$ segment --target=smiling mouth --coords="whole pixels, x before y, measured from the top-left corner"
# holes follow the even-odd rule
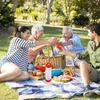
[[[67,39],[66,35],[65,37],[64,35],[63,38]]]

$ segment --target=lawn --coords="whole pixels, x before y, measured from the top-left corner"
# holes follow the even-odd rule
[[[18,95],[16,91],[8,87],[3,83],[0,83],[0,100],[18,100]],[[0,58],[6,54],[8,47],[10,41],[12,37],[13,36],[9,35],[5,34],[7,35],[1,35],[0,38]],[[42,36],[46,39],[51,38],[49,37],[54,36],[58,37],[59,40],[61,36],[61,29],[63,28],[59,27],[54,27],[44,26],[45,32],[44,36]],[[82,43],[83,46],[86,47],[87,43],[89,40],[87,36],[87,31],[85,30],[78,29],[74,29],[74,33],[78,34],[80,36]],[[76,97],[72,98],[72,100],[91,100],[86,98],[85,98],[81,96]],[[53,98],[55,99],[51,99],[54,100],[62,100],[58,98]],[[100,98],[95,99],[98,100],[100,100]],[[65,100],[64,98],[63,100]]]

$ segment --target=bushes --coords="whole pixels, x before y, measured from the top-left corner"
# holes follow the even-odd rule
[[[8,26],[13,24],[14,22],[15,17],[13,16],[13,12],[12,12],[10,7],[3,3],[3,1],[1,2],[0,0],[0,26]]]
[[[83,15],[78,15],[80,16],[74,16],[74,18],[72,20],[72,24],[76,25],[77,26],[82,26],[82,27],[86,26],[89,22],[89,18],[88,17]]]
[[[37,20],[38,16],[38,12],[33,12],[33,10],[30,14],[33,20]]]

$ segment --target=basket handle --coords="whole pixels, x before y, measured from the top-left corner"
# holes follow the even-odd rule
[[[49,47],[51,47],[51,49],[54,57],[53,49],[53,46],[48,46],[47,47],[47,56],[50,57],[50,51]]]
[[[49,62],[50,60],[50,49],[49,48],[51,47],[51,49],[54,57],[53,48],[53,46],[49,46],[47,46],[47,50],[48,54],[47,52],[48,60]]]

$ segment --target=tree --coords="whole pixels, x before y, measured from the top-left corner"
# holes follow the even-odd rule
[[[94,1],[88,0],[88,8],[89,6],[88,11],[90,16],[93,20],[94,22],[99,19],[100,19],[100,0],[92,0]]]
[[[10,7],[9,8],[9,4],[13,1],[11,0],[4,0],[0,1],[0,25],[3,26],[7,26],[14,23],[14,16],[12,15],[13,13]]]
[[[14,12],[15,12],[19,2],[19,0],[14,0],[12,1],[13,5],[12,9],[13,13],[13,17],[14,16]]]
[[[74,4],[76,7],[77,12],[80,14],[90,16],[88,17],[94,21],[94,22],[100,18],[100,0],[74,0],[74,2],[73,0]]]
[[[46,24],[49,24],[50,22],[50,18],[51,8],[54,0],[48,0],[48,7],[46,17]]]

